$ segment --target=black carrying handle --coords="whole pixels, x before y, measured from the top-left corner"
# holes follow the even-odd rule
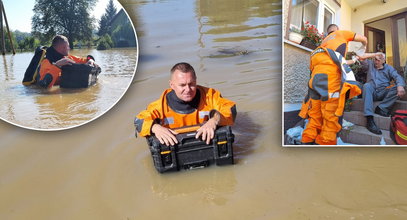
[[[176,136],[177,139],[179,143],[183,144],[187,141],[192,139],[196,140],[200,140],[195,138],[197,132],[187,132],[189,133],[184,133],[177,135]]]

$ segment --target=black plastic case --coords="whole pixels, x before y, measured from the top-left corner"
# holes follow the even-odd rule
[[[179,144],[172,146],[166,146],[165,144],[161,144],[155,136],[151,136],[147,138],[147,143],[149,144],[155,168],[161,173],[169,171],[177,171],[181,169],[191,169],[205,167],[212,164],[221,165],[232,164],[234,163],[233,156],[233,149],[232,144],[234,141],[234,136],[230,126],[219,127],[215,132],[215,136],[208,145],[200,139],[195,139],[196,132],[190,132],[176,135]]]
[[[101,70],[98,66],[97,68],[86,64],[74,64],[70,65],[66,65],[62,67],[61,78],[60,87],[63,88],[86,88],[96,83],[98,74],[102,71]]]

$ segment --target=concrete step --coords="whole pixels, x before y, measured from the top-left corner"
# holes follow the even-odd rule
[[[364,112],[358,111],[351,111],[349,112],[344,112],[344,116],[343,117],[345,120],[350,122],[356,125],[365,127],[366,125],[366,118],[363,113]],[[387,130],[387,132],[390,128],[390,124],[391,120],[390,117],[385,117],[375,114],[374,117],[375,124],[382,130]]]
[[[346,143],[350,143],[360,145],[380,145],[381,138],[383,137],[386,143],[386,145],[396,145],[390,137],[390,132],[385,130],[382,130],[382,135],[378,135],[374,134],[369,131],[363,126],[359,126],[355,125],[349,130],[342,129],[340,133],[339,132],[339,137]]]
[[[356,111],[362,111],[363,113],[363,108],[364,104],[363,103],[363,99],[354,99],[351,106],[351,110]],[[393,110],[403,109],[407,109],[407,101],[403,100],[397,100],[394,105],[393,108]],[[380,103],[380,101],[376,101],[375,103],[374,101],[374,110]],[[406,94],[405,96],[407,96]]]

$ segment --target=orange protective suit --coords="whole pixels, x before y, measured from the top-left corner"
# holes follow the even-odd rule
[[[196,106],[191,108],[177,107],[176,101],[171,101],[172,103],[167,102],[175,99],[170,96],[174,97],[175,93],[172,89],[165,90],[159,99],[151,103],[147,108],[147,109],[139,113],[136,117],[135,121],[136,131],[143,137],[151,135],[151,128],[154,123],[158,123],[163,126],[171,129],[201,124],[208,120],[212,115],[214,111],[218,111],[221,116],[219,126],[233,125],[236,114],[236,108],[234,102],[224,98],[221,95],[217,90],[210,88],[203,87],[198,85],[197,87],[196,100]]]
[[[319,47],[311,53],[310,65],[311,75],[308,85],[309,88],[308,93],[303,103],[299,116],[303,118],[308,118],[309,122],[303,132],[302,139],[302,143],[310,143],[314,142],[320,145],[336,145],[337,133],[341,130],[341,126],[338,121],[343,112],[346,93],[349,90],[352,97],[360,94],[360,89],[355,85],[356,81],[345,83],[344,75],[351,69],[345,64],[343,64],[343,57],[347,51],[347,44],[354,39],[355,33],[350,31],[344,31],[338,30],[327,36]]]
[[[61,69],[54,65],[48,60],[50,59],[43,59],[40,66],[39,77],[37,80],[38,83],[44,87],[46,87],[50,88],[54,85],[59,85],[60,78],[61,74]],[[79,64],[83,64],[88,62],[89,58],[83,58],[71,55],[69,55],[65,57],[68,58],[74,61]],[[52,77],[50,81],[44,82],[43,83],[44,77],[48,74]]]

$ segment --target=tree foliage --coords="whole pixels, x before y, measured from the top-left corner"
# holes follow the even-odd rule
[[[114,5],[113,0],[109,0],[109,2],[105,10],[105,12],[102,16],[99,22],[99,27],[98,34],[99,36],[103,36],[106,34],[110,34],[112,30],[111,29],[111,21],[117,13],[117,9]]]
[[[4,25],[3,29],[3,33],[5,40],[5,48],[7,52],[11,52],[12,50],[11,44],[8,33],[6,30],[6,28]],[[14,49],[16,49],[18,45],[15,35],[13,32],[10,32],[10,33],[12,40]],[[0,47],[2,51],[3,46],[0,38]]]
[[[31,51],[40,46],[40,41],[32,36],[29,36],[19,41],[18,42],[18,47],[21,51],[25,50],[29,50]]]
[[[66,0],[62,1],[50,0],[36,0],[34,8],[34,15],[32,18],[32,33],[39,38],[42,43],[48,42],[57,34],[65,35],[69,40],[70,46],[73,47],[73,41],[78,40],[91,40],[92,36],[92,31],[94,27],[94,18],[89,14],[97,0]]]
[[[114,44],[111,38],[108,34],[106,34],[102,37],[101,37],[97,46],[97,50],[106,50],[111,48],[115,45]]]

